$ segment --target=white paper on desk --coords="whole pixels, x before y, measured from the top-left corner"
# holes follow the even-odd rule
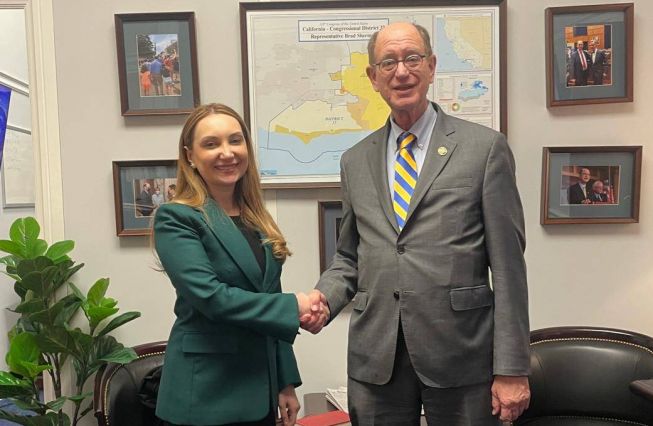
[[[327,388],[325,396],[328,401],[330,402],[340,410],[348,413],[347,396],[347,386],[342,386],[336,389],[331,389]]]
[[[325,395],[327,400],[330,402],[340,410],[348,413],[347,394],[347,386],[342,386],[336,389],[331,389],[327,388]],[[421,415],[424,415],[424,411],[423,406],[421,410]]]

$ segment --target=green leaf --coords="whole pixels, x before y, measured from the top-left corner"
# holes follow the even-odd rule
[[[35,258],[43,255],[47,252],[48,245],[46,241],[41,239],[37,239],[32,242],[30,242],[26,248],[26,257],[31,258]]]
[[[18,305],[14,310],[14,312],[22,314],[30,314],[42,311],[45,306],[44,300],[40,298],[34,298],[32,299],[26,300]]]
[[[86,313],[89,319],[89,324],[92,329],[95,329],[100,322],[105,319],[113,315],[119,311],[119,309],[110,307],[98,306],[90,306],[86,309]]]
[[[56,317],[55,316],[54,325],[59,326],[66,326],[75,314],[80,308],[82,303],[75,294],[70,294],[62,299],[57,303],[62,303],[63,307]]]
[[[3,398],[25,396],[29,396],[33,395],[33,388],[30,381],[18,378],[10,373],[4,371],[0,371],[0,399]]]
[[[112,353],[120,350],[124,348],[123,344],[118,343],[116,339],[112,336],[106,335],[94,339],[92,347],[91,363],[95,362]]]
[[[117,305],[117,301],[115,299],[111,298],[106,298],[106,297],[101,300],[99,305],[100,307],[109,308],[113,308]]]
[[[49,247],[49,248],[45,254],[45,256],[49,258],[56,263],[74,249],[74,241],[70,240],[63,240],[65,241],[60,241],[56,243]]]
[[[34,259],[24,259],[18,262],[17,267],[17,273],[22,277],[32,272],[38,271],[42,271],[49,267],[54,265],[52,261],[44,256],[40,256]]]
[[[26,246],[27,242],[36,240],[40,232],[40,227],[37,221],[32,217],[18,218],[11,226],[10,231],[10,239],[15,242],[24,246]]]
[[[100,358],[99,359],[103,361],[117,363],[122,364],[126,364],[132,361],[137,358],[137,354],[135,352],[132,348],[127,348],[123,347],[122,349],[115,351]]]
[[[22,287],[27,289],[33,291],[36,297],[43,298],[47,297],[47,287],[44,278],[43,273],[34,271],[27,274],[23,276],[21,283]]]
[[[63,396],[58,398],[47,403],[46,405],[50,410],[54,411],[58,411],[62,409],[65,403],[68,398],[65,396]]]
[[[88,356],[93,350],[94,340],[92,336],[82,331],[78,328],[69,331],[70,336],[72,340],[75,349],[74,351],[75,357],[81,359],[86,360]]]
[[[104,297],[108,288],[109,284],[109,278],[102,278],[97,280],[95,284],[90,288],[87,295],[87,299],[90,304],[95,305],[99,305],[101,301]]]
[[[121,326],[126,323],[131,321],[141,316],[141,312],[126,312],[112,319],[98,334],[98,336],[102,336]]]
[[[0,258],[0,264],[4,264],[10,267],[15,267],[17,262],[17,261],[16,257],[12,255],[10,255]]]
[[[6,240],[0,240],[0,251],[5,252],[20,258],[24,258],[25,253],[22,247],[18,244],[12,241]]]
[[[17,295],[22,299],[24,299],[26,295],[27,291],[28,290],[17,281],[14,285],[14,290]]]
[[[36,335],[38,345],[42,352],[47,353],[72,353],[75,349],[74,341],[71,335],[71,332],[63,327],[47,327],[42,330],[42,332]]]
[[[10,347],[6,357],[6,361],[11,371],[33,381],[38,374],[51,367],[47,365],[40,365],[41,352],[37,343],[37,337],[33,334],[24,332],[14,336],[10,342]]]
[[[21,368],[28,372],[28,376],[31,380],[35,380],[37,376],[43,372],[52,368],[49,364],[40,364],[35,362],[19,361]]]
[[[75,273],[85,265],[83,263],[76,265],[72,260],[67,260],[59,263],[56,265],[60,268],[61,276],[57,278],[62,284],[68,282],[71,276],[75,274]]]
[[[68,397],[69,400],[75,402],[81,402],[85,399],[93,395],[93,391],[90,391],[85,393],[71,396]]]
[[[68,283],[69,287],[75,296],[77,296],[78,299],[83,302],[86,301],[86,298],[84,294],[79,290],[79,288],[72,283]]]

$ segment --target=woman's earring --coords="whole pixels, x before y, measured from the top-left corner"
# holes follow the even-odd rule
[[[196,168],[195,164],[191,161],[192,162],[188,162],[190,163],[190,167],[193,169],[197,169]]]

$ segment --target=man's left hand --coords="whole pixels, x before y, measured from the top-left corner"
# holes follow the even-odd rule
[[[515,421],[529,405],[530,397],[530,392],[528,378],[527,376],[504,376],[496,375],[491,389],[492,397],[492,415],[499,415],[500,421]]]

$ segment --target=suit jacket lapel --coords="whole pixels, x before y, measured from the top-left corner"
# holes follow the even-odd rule
[[[213,200],[208,200],[204,207],[208,217],[207,224],[216,238],[222,245],[234,262],[257,290],[263,291],[263,277],[259,266],[249,244],[241,232],[233,222]]]
[[[415,210],[426,193],[449,160],[457,145],[457,143],[448,137],[456,131],[449,122],[448,116],[439,108],[437,108],[437,117],[436,122],[422,168],[420,172],[416,187],[410,202],[409,209],[407,213],[406,223],[408,223],[412,214]]]
[[[392,225],[396,232],[399,233],[399,229],[394,215],[394,211],[392,205],[392,198],[388,187],[387,164],[387,141],[390,128],[389,118],[385,126],[382,131],[378,132],[377,138],[372,141],[370,152],[368,156],[368,163],[371,171],[372,179],[376,187],[379,200],[385,215],[388,220]]]

